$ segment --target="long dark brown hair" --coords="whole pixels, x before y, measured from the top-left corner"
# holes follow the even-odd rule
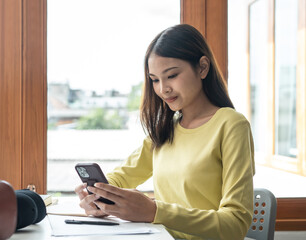
[[[152,53],[162,57],[175,58],[189,62],[195,70],[198,65],[201,57],[206,56],[210,61],[210,68],[206,78],[202,80],[203,90],[212,104],[219,107],[229,107],[234,108],[228,94],[225,82],[219,69],[213,54],[205,39],[198,30],[191,26],[186,24],[178,24],[163,31],[156,36],[150,44],[145,55],[145,79],[142,100],[140,110],[140,119],[143,127],[150,137],[153,144],[153,148],[159,148],[167,141],[172,143],[174,134],[174,116],[175,112],[171,110],[168,106],[154,91],[152,82],[149,75],[148,60]]]

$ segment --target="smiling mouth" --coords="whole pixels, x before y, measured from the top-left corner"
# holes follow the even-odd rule
[[[177,99],[177,95],[176,97],[168,98],[164,100],[168,103],[171,103],[175,101]]]

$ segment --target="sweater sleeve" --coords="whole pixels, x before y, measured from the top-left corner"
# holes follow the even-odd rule
[[[238,122],[228,129],[225,127],[220,145],[222,165],[222,197],[218,209],[207,210],[192,208],[186,208],[176,204],[171,204],[160,201],[156,201],[157,207],[157,211],[155,216],[154,223],[161,223],[171,230],[175,230],[173,236],[182,238],[182,236],[189,239],[188,235],[196,236],[202,239],[243,239],[248,231],[252,219],[253,205],[253,185],[254,163],[254,155],[253,142],[250,127],[248,122],[246,120]]]
[[[110,184],[123,188],[135,188],[139,185],[146,181],[146,180],[152,176],[152,157],[151,142],[149,138],[143,140],[143,145],[134,151],[126,160],[122,165],[115,168],[112,172],[107,174],[107,178]]]

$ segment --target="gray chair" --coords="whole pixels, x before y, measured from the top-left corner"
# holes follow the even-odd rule
[[[269,190],[260,188],[256,188],[254,191],[254,207],[253,218],[252,223],[249,230],[248,229],[247,237],[252,238],[258,240],[274,240],[274,234],[276,217],[276,213],[277,205],[275,196]]]

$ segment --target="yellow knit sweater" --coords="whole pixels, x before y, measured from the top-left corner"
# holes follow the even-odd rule
[[[109,183],[124,188],[134,188],[153,175],[154,189],[157,207],[154,223],[162,223],[175,238],[190,239],[243,239],[251,223],[253,208],[253,176],[255,172],[254,163],[254,152],[253,141],[249,123],[243,115],[230,108],[220,108],[208,122],[196,129],[186,129],[176,123],[173,144],[166,143],[160,149],[151,151],[151,143],[150,139],[145,139],[142,146],[135,151],[124,163],[107,176]]]

